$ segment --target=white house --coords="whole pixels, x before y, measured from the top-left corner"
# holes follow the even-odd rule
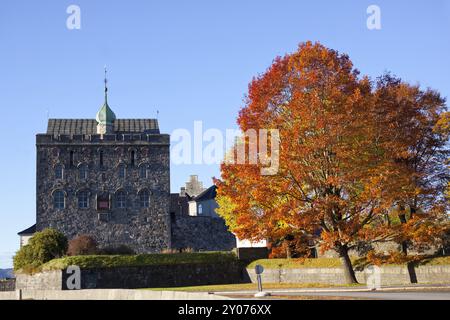
[[[30,227],[18,233],[18,234],[20,238],[20,248],[28,244],[29,241],[36,231],[36,225],[34,225]]]
[[[219,206],[215,200],[217,187],[213,185],[196,196],[192,198],[189,202],[189,216],[202,216],[219,217],[215,210]]]

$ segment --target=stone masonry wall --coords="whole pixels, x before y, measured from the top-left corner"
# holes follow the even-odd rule
[[[15,279],[9,279],[5,280],[0,280],[0,292],[11,291],[15,291]]]
[[[32,275],[22,274],[16,274],[16,290],[24,289],[31,290],[62,290],[62,284],[63,274],[59,269],[54,271],[49,271]]]
[[[172,220],[172,228],[171,232],[172,236],[172,248],[177,249],[183,249],[190,248],[196,251],[213,251],[222,250],[227,251],[236,247],[236,238],[227,228],[223,219],[214,217],[190,216],[176,216],[174,220]]]
[[[390,252],[397,252],[401,250],[401,248],[399,244],[392,241],[388,241],[390,242],[377,243],[361,251],[355,250],[350,250],[349,253],[350,256],[358,257],[362,257],[366,256],[368,249],[372,249],[378,253],[387,255]],[[433,255],[438,251],[438,247],[431,246],[426,250],[418,251],[411,248],[407,251],[412,255],[417,254],[422,254]],[[320,253],[320,247],[317,251],[318,257],[333,258],[337,258],[339,257],[338,253],[334,250],[328,250],[323,253]]]
[[[343,270],[342,268],[300,268],[298,269],[265,269],[262,275],[263,283],[307,283],[340,285],[345,284]],[[418,283],[441,284],[446,283],[450,283],[450,266],[420,266],[415,268]],[[411,284],[409,274],[406,266],[387,266],[380,268],[380,275],[381,285],[402,285]],[[370,275],[375,273],[366,269],[362,271],[356,271],[356,276],[359,283],[366,283]],[[246,269],[252,282],[256,283],[256,275],[253,269]]]
[[[137,267],[103,268],[81,269],[81,289],[107,289],[122,288],[126,289],[141,288],[171,287],[203,285],[239,283],[243,281],[243,270],[241,265],[237,261],[224,264],[191,264],[161,265]],[[18,275],[16,289],[37,290],[67,290],[67,280],[70,275],[63,270],[47,272],[31,275]]]
[[[127,245],[139,253],[158,252],[170,247],[170,227],[169,208],[170,186],[169,155],[169,135],[104,135],[102,140],[99,135],[85,136],[61,136],[37,135],[37,230],[40,231],[50,226],[62,232],[70,239],[82,234],[87,234],[95,237],[101,247],[110,246]],[[109,194],[111,209],[100,216],[96,206],[96,197],[101,194]],[[53,203],[53,193],[57,190],[62,190],[65,194],[65,209],[55,209]],[[150,194],[150,208],[140,208],[138,199],[139,191],[147,189]],[[82,210],[78,206],[78,196],[79,191],[86,191],[90,194],[88,208]],[[115,195],[118,190],[126,191],[127,208],[117,208]],[[58,164],[64,167],[64,179],[55,179],[55,168]],[[79,169],[80,165],[88,165],[88,179],[80,179]],[[138,168],[142,165],[147,166],[147,179],[140,178]],[[119,165],[126,165],[126,178],[119,177]],[[131,150],[135,152],[135,163],[133,166],[130,159]],[[103,166],[100,165],[100,152],[103,152]],[[70,153],[73,152],[73,164],[70,163]]]

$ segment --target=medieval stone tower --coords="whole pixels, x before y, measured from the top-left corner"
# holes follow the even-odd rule
[[[70,239],[78,235],[87,234],[95,237],[101,247],[125,245],[139,252],[157,252],[170,247],[170,226],[169,207],[170,203],[169,134],[160,134],[157,119],[117,119],[107,102],[107,88],[105,79],[105,100],[95,119],[49,119],[47,133],[36,135],[37,155],[37,232],[49,227],[57,229],[62,232]]]

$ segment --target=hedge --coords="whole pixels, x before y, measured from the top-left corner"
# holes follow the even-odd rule
[[[171,253],[151,254],[129,255],[112,255],[108,256],[102,255],[78,256],[70,256],[52,260],[42,265],[41,271],[58,270],[62,270],[71,265],[75,265],[81,268],[102,268],[125,267],[159,265],[186,264],[230,263],[236,262],[237,258],[235,254],[231,252],[203,252],[199,253]]]

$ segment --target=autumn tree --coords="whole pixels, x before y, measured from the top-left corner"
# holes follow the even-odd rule
[[[431,89],[421,90],[419,86],[412,86],[389,74],[379,77],[374,95],[377,101],[377,108],[382,115],[384,134],[380,135],[385,137],[384,144],[390,146],[390,152],[396,164],[407,179],[402,184],[395,200],[395,210],[390,210],[389,223],[397,221],[400,223],[396,239],[401,245],[401,250],[405,259],[408,253],[408,247],[420,250],[428,247],[431,243],[435,246],[439,245],[448,226],[448,219],[446,213],[448,209],[448,202],[444,195],[450,177],[448,163],[450,152],[448,145],[449,132],[449,114],[446,110],[445,100],[441,97],[439,93]]]
[[[69,241],[68,246],[67,255],[71,256],[86,255],[93,255],[98,253],[99,252],[97,244],[95,238],[89,235],[81,235]]]
[[[217,180],[219,202],[224,199],[231,203],[222,214],[239,238],[255,240],[267,238],[281,239],[287,236],[306,239],[304,245],[319,244],[322,251],[332,249],[338,253],[343,263],[346,282],[357,283],[349,252],[361,245],[392,240],[398,237],[399,229],[385,227],[394,203],[414,195],[414,185],[410,183],[408,167],[399,165],[398,148],[399,138],[393,142],[390,136],[393,132],[384,128],[396,114],[378,109],[382,100],[381,87],[377,96],[367,76],[360,78],[349,57],[321,45],[308,42],[300,45],[297,52],[275,59],[271,67],[251,82],[245,106],[239,112],[238,123],[242,131],[266,129],[279,129],[279,169],[274,175],[261,175],[261,164],[243,163],[223,163],[221,167],[221,180]],[[250,151],[262,141],[243,138],[242,142]],[[394,98],[386,108],[397,108]],[[237,144],[231,154],[235,154],[240,150]],[[386,100],[394,95],[385,95]]]

